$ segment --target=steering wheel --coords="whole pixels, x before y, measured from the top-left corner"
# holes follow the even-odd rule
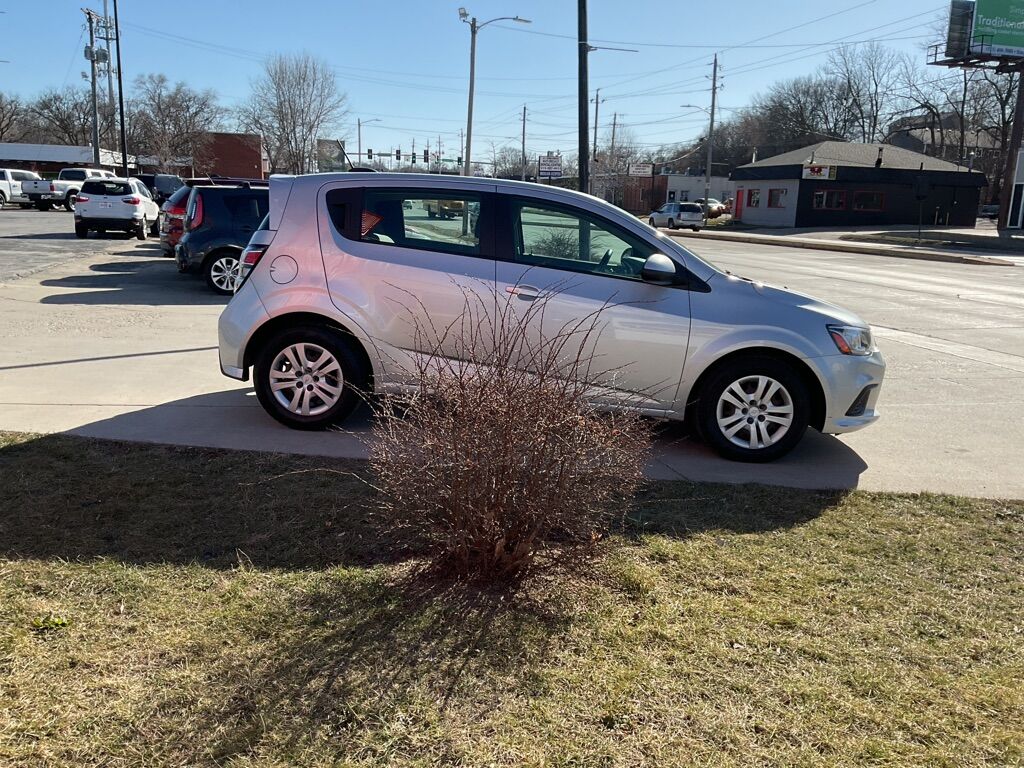
[[[597,268],[600,269],[607,267],[613,254],[612,248],[608,248],[604,253],[599,263]]]

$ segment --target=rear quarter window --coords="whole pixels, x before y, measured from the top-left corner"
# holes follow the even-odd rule
[[[82,187],[82,193],[86,194],[114,196],[132,194],[133,190],[128,182],[92,179],[85,182]]]
[[[86,179],[86,172],[83,170],[69,170],[71,171],[66,171],[60,174],[59,178],[62,180],[81,181]]]
[[[692,203],[681,204],[680,209],[682,212],[695,213],[702,213],[702,209],[700,205]]]
[[[252,192],[250,193],[231,193],[224,196],[224,204],[230,214],[237,223],[257,226],[269,212],[269,195],[265,192]]]

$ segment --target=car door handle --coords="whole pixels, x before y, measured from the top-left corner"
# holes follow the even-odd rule
[[[533,300],[540,298],[541,294],[538,288],[532,286],[518,285],[510,285],[505,288],[506,293],[520,298],[524,300]]]

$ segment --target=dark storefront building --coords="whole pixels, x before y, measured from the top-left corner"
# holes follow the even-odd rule
[[[739,167],[730,176],[736,185],[735,218],[748,224],[771,227],[836,227],[917,224],[920,217],[925,225],[975,226],[981,188],[986,182],[985,176],[954,164],[895,146],[827,141]]]

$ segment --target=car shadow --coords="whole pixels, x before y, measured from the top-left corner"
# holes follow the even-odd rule
[[[60,305],[225,305],[230,298],[213,293],[200,277],[178,273],[174,260],[163,258],[157,244],[151,248],[141,247],[113,254],[133,258],[121,258],[111,261],[92,264],[86,273],[41,280],[42,286],[61,290],[41,298],[41,303]]]

